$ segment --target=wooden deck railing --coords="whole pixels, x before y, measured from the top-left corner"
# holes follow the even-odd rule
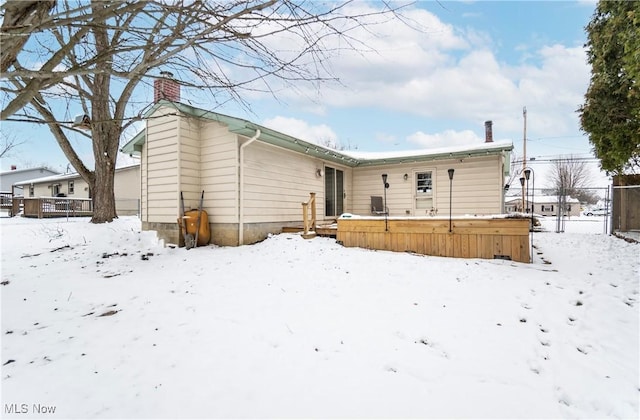
[[[309,201],[305,203],[302,203],[303,215],[303,220],[304,228],[303,237],[312,235],[315,236],[316,223],[317,219],[316,214],[316,193],[311,192]],[[308,215],[310,211],[311,215]]]
[[[83,199],[64,197],[49,197],[27,198],[14,198],[12,214],[16,215],[22,211],[22,216],[27,217],[45,218],[54,217],[67,217],[92,216],[93,212],[93,203],[91,199]]]
[[[0,192],[0,209],[4,210],[8,210],[11,215],[12,205],[12,200],[13,196],[11,192]]]

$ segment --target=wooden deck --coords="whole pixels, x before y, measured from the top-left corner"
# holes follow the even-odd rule
[[[13,208],[12,212],[14,215],[22,213],[23,217],[45,218],[62,217],[73,217],[92,216],[93,212],[93,203],[91,199],[77,199],[65,197],[39,197],[37,198],[14,198],[12,204]]]
[[[389,218],[386,223],[383,217],[363,217],[361,218],[342,218],[338,220],[337,241],[348,247],[360,247],[370,249],[410,252],[427,255],[464,258],[505,259],[521,262],[530,262],[529,232],[530,220],[523,218],[452,218],[452,232],[449,232],[449,220],[442,218],[413,219],[403,218]]]

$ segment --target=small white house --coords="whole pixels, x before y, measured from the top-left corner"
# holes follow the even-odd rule
[[[204,191],[204,209],[208,213],[213,243],[221,245],[238,245],[254,243],[263,239],[270,233],[280,233],[284,227],[303,224],[302,203],[308,201],[311,193],[316,193],[318,221],[332,221],[344,213],[371,215],[374,198],[386,196],[386,208],[390,216],[424,216],[449,214],[450,208],[453,215],[502,213],[505,174],[509,173],[509,158],[513,145],[509,142],[494,142],[491,136],[477,145],[405,152],[372,154],[350,151],[337,151],[269,129],[249,121],[197,108],[177,102],[158,100],[146,114],[146,128],[123,147],[122,152],[141,157],[141,216],[143,229],[154,230],[167,242],[178,243],[181,236],[176,222],[181,213],[180,194],[184,194],[186,208],[198,208],[201,192]],[[389,187],[385,190],[382,178],[384,173]],[[449,169],[454,170],[453,179],[449,178]]]
[[[537,196],[534,195],[532,203],[531,197],[525,200],[526,206],[524,210],[525,214],[531,212],[544,216],[557,216],[560,208],[565,208],[561,215],[568,216],[580,216],[580,201],[571,197],[564,197],[543,195]],[[507,197],[505,204],[506,212],[510,213],[522,211],[522,196]]]
[[[14,186],[22,189],[26,198],[41,197],[91,198],[91,192],[89,186],[79,174],[75,173],[54,175],[24,180],[15,183]],[[120,215],[134,215],[139,214],[140,188],[140,165],[136,164],[117,168],[114,177],[114,192],[116,204],[116,212]]]

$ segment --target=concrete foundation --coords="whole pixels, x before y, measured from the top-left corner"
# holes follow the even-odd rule
[[[277,234],[282,233],[282,228],[286,226],[298,226],[302,223],[297,221],[291,222],[250,223],[244,223],[243,244],[247,245],[256,243],[266,239],[269,234]],[[210,243],[221,246],[238,246],[238,224],[234,223],[223,224],[219,223],[210,223],[211,239]],[[177,223],[166,223],[142,222],[142,230],[152,230],[156,231],[158,237],[168,243],[177,244],[182,247],[184,243],[182,232],[180,231]]]

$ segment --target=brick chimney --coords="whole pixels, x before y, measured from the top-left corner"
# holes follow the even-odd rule
[[[154,81],[154,103],[157,103],[159,100],[164,99],[174,102],[180,102],[180,85],[173,78],[173,74],[166,71],[164,71],[159,74],[162,76]]]
[[[493,142],[492,123],[492,121],[485,121],[485,143]]]

